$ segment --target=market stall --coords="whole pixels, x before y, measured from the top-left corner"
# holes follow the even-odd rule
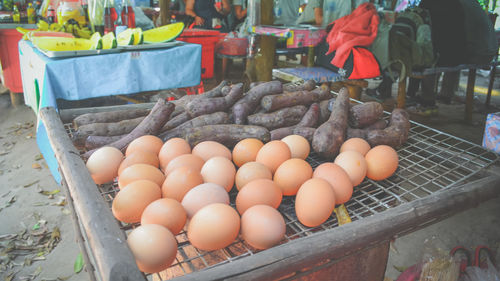
[[[500,183],[498,155],[479,146],[412,121],[407,141],[397,149],[399,165],[395,174],[384,180],[378,181],[367,178],[355,188],[351,199],[344,204],[352,222],[347,224],[334,213],[318,227],[306,227],[298,218],[294,209],[296,197],[285,195],[278,209],[286,222],[286,234],[277,245],[265,250],[259,250],[251,246],[240,236],[227,247],[210,251],[198,249],[189,241],[187,232],[183,230],[175,236],[178,245],[176,258],[170,267],[158,274],[147,274],[142,278],[152,280],[222,280],[275,279],[328,278],[332,280],[383,280],[388,253],[389,241],[395,237],[411,232],[500,195],[497,187]],[[77,216],[89,245],[90,260],[94,260],[95,274],[106,280],[119,280],[125,274],[142,274],[134,267],[134,261],[125,244],[125,237],[138,225],[121,223],[115,220],[110,210],[113,201],[119,190],[117,183],[98,185],[94,184],[82,158],[86,150],[77,149],[70,139],[76,131],[70,120],[61,121],[61,117],[52,107],[41,108],[40,116],[47,129],[47,136],[53,149],[63,176],[62,185],[67,186],[73,199]],[[312,152],[306,160],[314,168],[330,160]],[[234,187],[230,193],[230,202],[233,207],[237,191]],[[70,110],[64,110],[63,116],[74,116]],[[128,265],[126,271],[120,272],[123,265]],[[334,98],[338,93],[331,93]]]
[[[50,58],[44,54],[27,41],[19,41],[21,67],[24,89],[25,103],[38,113],[39,109],[45,107],[53,107],[57,109],[57,99],[80,100],[91,98],[125,94],[129,94],[166,89],[195,86],[200,84],[201,46],[194,44],[183,44],[166,48],[138,50],[97,55],[60,58]],[[37,141],[41,150],[49,164],[52,173],[58,182],[60,177],[52,150],[46,138],[44,124],[38,121],[37,126]]]

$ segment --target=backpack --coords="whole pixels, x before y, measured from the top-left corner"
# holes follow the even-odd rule
[[[423,68],[433,66],[436,61],[432,44],[430,15],[427,10],[417,7],[411,7],[399,13],[394,24],[391,24],[382,19],[379,25],[379,31],[375,40],[370,47],[371,50],[379,61],[383,70],[388,70],[389,73],[397,72],[400,79],[403,79],[416,68]],[[395,74],[393,73],[392,78],[396,80]]]

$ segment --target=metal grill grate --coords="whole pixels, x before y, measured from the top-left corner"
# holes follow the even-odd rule
[[[498,155],[477,145],[422,125],[412,122],[409,138],[403,147],[397,150],[400,160],[397,172],[388,179],[380,181],[365,180],[355,188],[352,198],[345,205],[353,221],[377,214],[394,207],[429,195],[479,177],[478,173],[485,168],[498,161]],[[155,280],[165,280],[234,261],[259,252],[239,238],[232,244],[224,249],[208,252],[199,250],[190,244],[184,231],[176,236],[178,243],[178,251],[176,260],[170,268],[163,272],[147,276]],[[293,197],[284,197],[279,209],[286,221],[286,236],[280,243],[284,243],[322,231],[336,227],[338,223],[334,213],[324,224],[314,228],[306,227],[299,222],[295,214]],[[118,190],[117,183],[99,186],[103,198],[111,206],[112,201]],[[313,168],[326,161],[312,153],[307,160]],[[233,207],[237,192],[234,187],[230,194]],[[65,124],[69,136],[75,131],[70,124]],[[136,225],[122,224],[123,231],[128,231]]]

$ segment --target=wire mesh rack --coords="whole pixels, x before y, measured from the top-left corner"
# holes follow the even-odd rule
[[[394,175],[382,181],[374,181],[366,178],[359,186],[355,187],[352,197],[345,205],[350,217],[354,221],[383,212],[388,209],[425,197],[445,189],[453,187],[481,177],[480,172],[494,163],[498,162],[498,155],[478,145],[436,130],[418,123],[412,122],[408,140],[402,147],[397,150],[399,157],[399,167]],[[167,280],[194,272],[228,263],[260,252],[239,238],[226,248],[214,251],[203,251],[196,248],[189,243],[186,232],[182,231],[176,237],[178,244],[178,252],[175,262],[166,270],[160,273],[146,276],[151,280]],[[317,227],[311,228],[305,226],[299,222],[296,216],[294,207],[295,203],[294,196],[284,197],[279,209],[286,222],[286,234],[281,244],[322,231],[334,228],[339,225],[336,217],[333,213],[327,221]],[[118,190],[117,183],[98,186],[103,198],[111,207],[112,201]],[[312,152],[306,160],[314,168],[327,161]],[[72,124],[65,124],[66,131],[71,137],[74,131]],[[237,191],[234,187],[230,193],[231,204],[234,204]],[[121,223],[122,228],[126,233],[136,226]]]

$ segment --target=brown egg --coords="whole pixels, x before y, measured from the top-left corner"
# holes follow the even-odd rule
[[[284,142],[287,144],[290,149],[291,153],[291,158],[299,158],[305,160],[308,156],[310,152],[310,145],[307,139],[302,136],[298,135],[289,135],[280,140]]]
[[[268,179],[272,180],[272,174],[269,168],[262,163],[254,162],[248,162],[244,164],[237,170],[235,178],[235,185],[239,191],[243,186],[252,181],[258,179]]]
[[[150,180],[161,186],[165,180],[165,176],[159,169],[147,164],[135,164],[128,167],[122,171],[118,179],[118,185],[120,189],[132,182],[138,180],[145,179]]]
[[[141,225],[152,224],[158,224],[163,226],[170,230],[172,234],[177,235],[183,228],[186,222],[187,217],[186,212],[181,204],[177,201],[173,199],[169,198],[163,198],[154,201],[147,206],[144,210],[141,217]]]
[[[287,160],[280,165],[274,174],[273,180],[280,188],[284,196],[290,196],[295,195],[302,184],[306,181],[312,177],[313,170],[309,163],[302,159],[298,158],[294,158]]]
[[[204,161],[208,161],[210,158],[218,156],[223,157],[224,157],[230,160],[232,159],[232,155],[230,150],[225,146],[217,142],[213,141],[203,141],[194,146],[192,150],[192,154],[198,156],[204,160]]]
[[[355,186],[359,185],[364,179],[366,175],[367,167],[366,161],[364,156],[357,151],[349,150],[341,153],[336,157],[334,163],[338,165],[344,169],[349,176],[354,187]]]
[[[318,226],[327,220],[333,212],[335,205],[335,195],[333,189],[327,181],[320,178],[312,178],[304,183],[300,188],[296,196],[295,205],[295,211],[299,221],[306,226],[310,227],[314,227]]]
[[[173,234],[166,228],[160,225],[154,224],[149,224],[147,225],[141,225],[131,231],[127,238],[127,243],[135,258],[138,266],[140,270],[146,273],[154,273],[162,271],[166,269],[174,262],[177,252],[177,242]]]
[[[240,214],[242,214],[249,208],[255,205],[266,205],[270,206],[274,208],[278,208],[281,203],[282,199],[282,191],[276,183],[269,179],[257,179],[252,181],[247,184],[238,192],[235,203],[237,209]]]
[[[234,184],[235,180],[236,169],[232,161],[224,157],[216,156],[206,161],[201,170],[201,174],[205,183],[214,183],[224,187],[228,193],[231,190]]]
[[[123,159],[123,155],[121,151],[114,147],[106,146],[98,149],[90,156],[86,163],[86,166],[90,173],[93,179],[96,184],[102,184],[113,181],[118,174],[118,170],[121,163]]]
[[[321,164],[314,170],[313,174],[313,178],[320,178],[326,180],[330,184],[334,191],[336,200],[336,204],[342,204],[348,201],[352,197],[353,189],[353,185],[348,175],[345,170],[336,164],[330,162],[326,162]]]
[[[365,156],[366,161],[367,165],[367,177],[373,180],[382,180],[387,178],[394,174],[397,169],[399,161],[398,155],[396,151],[392,147],[385,145],[379,145],[372,148]]]
[[[265,144],[258,152],[256,157],[256,161],[265,165],[270,169],[273,174],[279,166],[285,161],[291,158],[291,153],[289,148],[287,144],[280,140],[274,140]]]
[[[267,249],[279,243],[284,238],[286,230],[286,225],[283,217],[279,211],[267,205],[257,205],[248,209],[241,217],[241,231],[242,237],[248,244],[257,249]]]
[[[198,185],[203,183],[203,178],[198,170],[192,168],[188,166],[183,166],[176,169],[169,173],[162,185],[162,196],[165,198],[171,198],[181,202],[186,193],[193,188]]]
[[[195,170],[200,171],[204,163],[204,160],[198,156],[191,154],[182,154],[171,160],[164,170],[166,176],[167,174],[167,177],[169,173],[177,168],[184,166],[186,166],[190,167]]]
[[[159,160],[158,155],[153,153],[149,151],[135,151],[135,152],[128,155],[121,163],[118,170],[118,175],[120,175],[123,170],[128,167],[134,164],[147,164],[153,166],[157,168],[159,167]]]
[[[160,167],[163,172],[170,161],[178,156],[185,154],[191,154],[191,149],[189,143],[183,139],[179,138],[171,138],[163,144],[161,148],[159,153]]]
[[[127,147],[125,154],[127,156],[134,152],[139,151],[149,151],[157,155],[158,155],[160,150],[163,145],[163,141],[158,137],[153,135],[144,135],[133,140]]]
[[[203,183],[193,188],[187,192],[182,201],[182,205],[186,211],[188,219],[191,219],[196,212],[202,208],[206,206],[214,203],[218,203],[229,204],[230,200],[228,192],[221,186],[213,183]]]
[[[137,180],[125,186],[118,192],[113,200],[112,207],[112,212],[117,220],[127,223],[135,223],[140,221],[144,209],[152,202],[161,198],[161,190],[157,184],[149,180]]]
[[[239,167],[246,163],[255,161],[258,152],[262,147],[264,145],[262,141],[258,139],[252,138],[248,138],[242,140],[237,143],[233,149],[232,153],[232,157],[235,164]]]
[[[353,150],[357,151],[363,155],[364,157],[368,151],[369,151],[371,147],[367,141],[361,138],[350,138],[343,143],[340,148],[340,153],[349,150]]]
[[[190,221],[187,232],[188,238],[192,245],[199,249],[209,251],[221,249],[227,247],[235,240],[239,233],[240,229],[240,218],[236,210],[235,210],[229,205],[221,203],[215,203],[206,206],[201,209],[194,215]]]

